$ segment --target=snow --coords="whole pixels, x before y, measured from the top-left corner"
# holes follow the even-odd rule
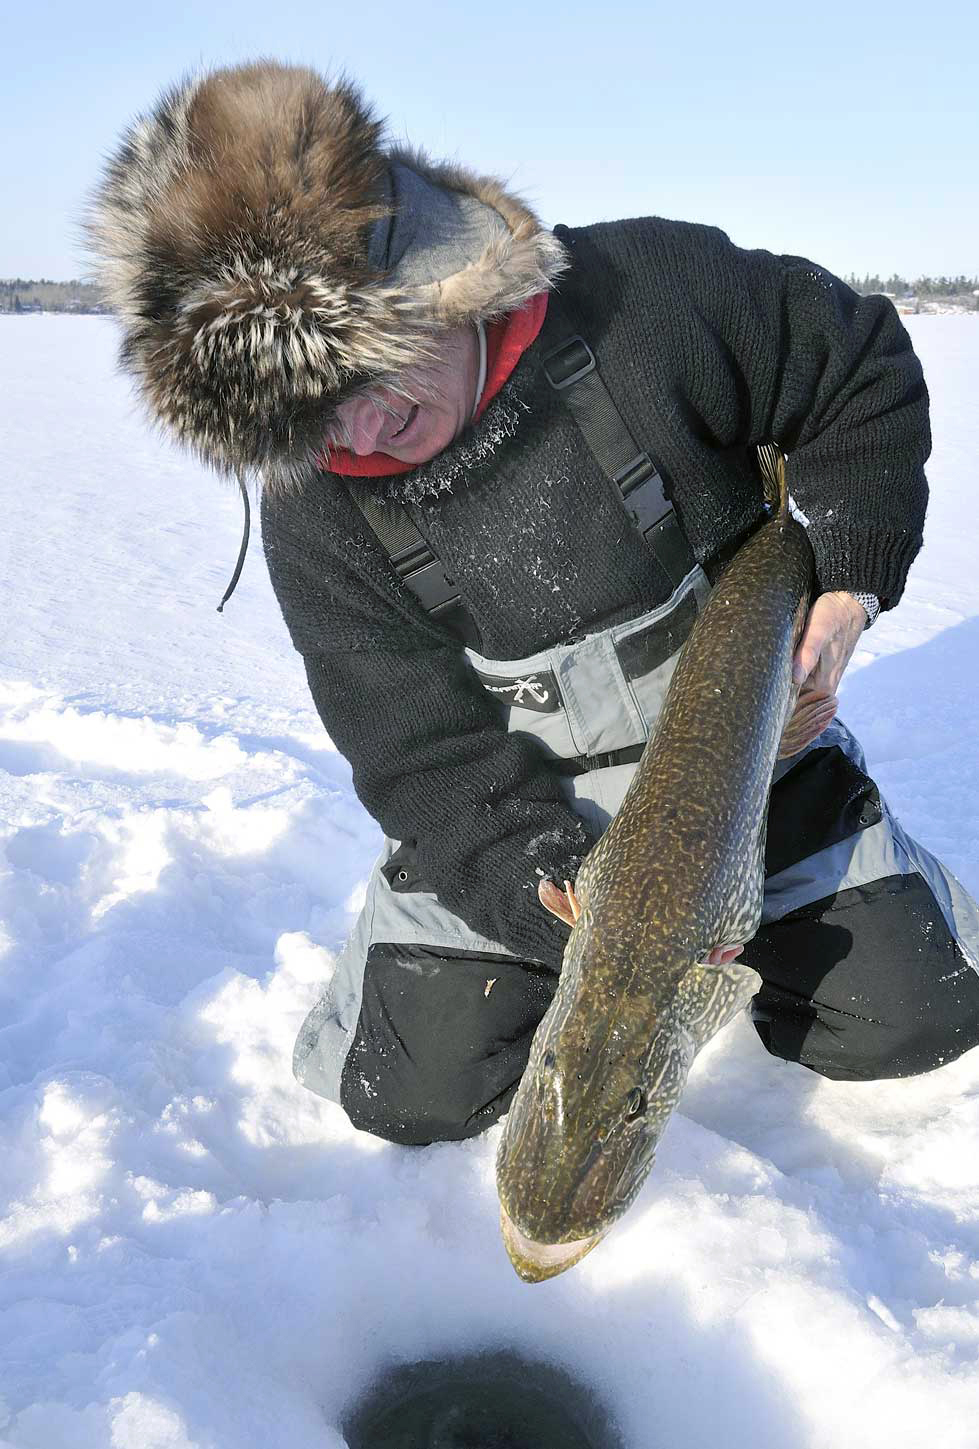
[[[289,1069],[293,1040],[358,909],[380,833],[353,796],[349,768],[322,732],[272,594],[256,540],[226,613],[214,611],[237,554],[239,497],[151,435],[113,369],[115,336],[107,318],[4,318],[0,338],[4,401],[3,638],[0,661],[0,1445],[32,1449],[341,1449],[343,1415],[387,1363],[497,1346],[544,1356],[593,1386],[614,1412],[629,1449],[676,1444],[736,1448],[974,1449],[979,1439],[979,1051],[923,1078],[888,1083],[834,1084],[767,1056],[742,1018],[703,1052],[641,1199],[603,1246],[570,1274],[530,1289],[511,1272],[497,1230],[493,1161],[499,1128],[469,1143],[402,1150],[353,1131],[339,1111],[297,1086]],[[979,892],[979,741],[974,682],[979,656],[979,569],[975,568],[978,328],[969,317],[907,318],[933,392],[935,440],[928,538],[901,608],[867,633],[844,685],[844,715],[865,744],[872,769],[909,829]]]

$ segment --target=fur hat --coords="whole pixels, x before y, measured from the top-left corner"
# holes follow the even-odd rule
[[[399,372],[430,357],[439,331],[500,316],[552,284],[566,264],[562,247],[525,205],[496,181],[385,145],[381,126],[355,87],[344,79],[332,84],[312,69],[264,61],[198,74],[165,92],[151,113],[132,124],[105,169],[83,222],[98,281],[123,328],[120,367],[133,375],[153,420],[224,475],[257,470],[271,486],[284,485],[307,472],[339,402],[372,382],[396,386]]]

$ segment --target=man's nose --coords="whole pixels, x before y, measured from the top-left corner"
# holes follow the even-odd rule
[[[349,400],[337,410],[337,414],[345,429],[349,440],[350,451],[359,456],[366,456],[376,451],[377,441],[385,424],[385,412],[372,397],[366,396]]]

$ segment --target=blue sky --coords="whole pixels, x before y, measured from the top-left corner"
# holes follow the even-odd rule
[[[433,152],[509,178],[552,224],[650,213],[718,224],[738,243],[809,256],[837,272],[979,273],[979,24],[975,5],[953,0],[924,5],[865,3],[691,5],[495,0],[475,6],[284,0],[212,5],[54,2],[36,10],[19,5],[3,24],[7,64],[0,103],[6,199],[0,218],[0,275],[72,277],[86,270],[75,224],[85,196],[122,127],[186,70],[269,55],[330,70],[345,66],[389,119],[392,132]]]

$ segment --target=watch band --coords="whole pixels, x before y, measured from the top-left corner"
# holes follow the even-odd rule
[[[868,617],[865,629],[870,627],[876,620],[880,611],[880,599],[873,593],[848,590],[851,594],[864,608]]]

